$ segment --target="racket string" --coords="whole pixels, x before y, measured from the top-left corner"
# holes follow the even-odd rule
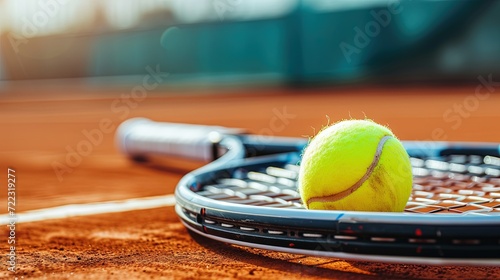
[[[476,156],[453,155],[439,159],[424,159],[412,158],[411,160],[414,170],[414,184],[413,191],[405,211],[413,213],[452,214],[479,214],[500,213],[500,162],[500,158],[489,156],[484,157]]]
[[[272,167],[268,167],[263,172],[251,171],[239,169],[234,172],[235,178],[229,178],[219,179],[216,184],[209,185],[205,186],[203,190],[197,194],[213,199],[226,202],[250,205],[296,209],[301,209],[303,208],[299,194],[297,190],[297,180],[298,173],[295,167],[289,166],[284,168]]]

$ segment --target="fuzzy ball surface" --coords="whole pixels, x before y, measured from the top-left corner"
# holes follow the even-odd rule
[[[324,210],[398,212],[403,211],[411,193],[413,177],[409,157],[401,142],[395,137],[391,130],[370,120],[345,120],[334,124],[324,129],[312,139],[305,150],[300,164],[299,181],[299,191],[305,207],[309,209]]]

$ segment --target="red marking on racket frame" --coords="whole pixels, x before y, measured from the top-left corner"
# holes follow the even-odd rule
[[[344,233],[351,234],[355,233],[353,232],[355,231],[350,228],[352,227],[347,227],[344,231]]]

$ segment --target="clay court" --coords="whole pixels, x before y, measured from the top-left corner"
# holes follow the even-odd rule
[[[418,278],[433,279],[499,279],[499,267],[431,266],[361,262],[288,254],[228,245],[190,235],[180,222],[172,206],[141,210],[24,222],[22,216],[29,211],[73,204],[79,205],[130,199],[172,195],[179,179],[196,165],[175,165],[170,169],[156,169],[132,163],[116,149],[113,131],[120,122],[132,117],[145,117],[158,121],[181,122],[244,128],[257,134],[267,128],[277,111],[286,110],[290,120],[276,136],[309,137],[329,122],[347,118],[371,118],[390,127],[400,139],[496,142],[500,140],[499,130],[493,128],[500,120],[498,94],[491,94],[463,119],[460,127],[454,129],[443,118],[443,113],[473,96],[476,86],[402,87],[336,87],[296,90],[281,88],[231,89],[211,93],[177,92],[168,89],[153,91],[126,114],[117,114],[109,108],[127,89],[105,90],[88,87],[40,83],[35,91],[31,85],[17,84],[2,89],[1,112],[2,145],[0,161],[6,175],[8,167],[16,170],[16,213],[20,216],[16,228],[16,274],[9,272],[3,260],[1,276],[7,279],[149,279],[270,279],[388,279]],[[111,119],[113,130],[103,134],[102,140],[77,164],[68,165],[69,169],[59,179],[53,167],[54,162],[66,163],[67,147],[75,148],[86,138],[81,132],[97,129],[103,119]],[[0,247],[3,257],[10,251],[7,241],[4,237]],[[433,139],[436,129],[443,130],[442,139]],[[8,236],[9,230],[4,225],[1,236]],[[7,190],[0,195],[6,205]],[[5,216],[7,208],[3,206],[1,213]],[[5,190],[8,179],[3,175]]]

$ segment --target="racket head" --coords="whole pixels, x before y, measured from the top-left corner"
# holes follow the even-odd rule
[[[498,156],[498,145],[489,144],[410,142],[405,144],[417,172],[413,193],[404,213],[305,210],[301,205],[296,183],[297,167],[305,143],[297,140],[296,151],[252,158],[240,158],[241,154],[226,157],[186,176],[176,188],[177,212],[182,221],[190,231],[222,242],[291,253],[359,260],[422,264],[473,265],[500,265],[500,195],[500,181],[494,170],[500,170],[499,165],[483,163],[481,174],[475,174],[466,170],[459,174],[454,172],[462,165],[469,167],[475,166],[465,162],[460,163],[460,158],[476,162],[479,158],[494,161]],[[454,179],[449,174],[462,175],[456,183],[465,183],[449,192],[442,186],[431,186],[439,179],[443,185],[450,184]],[[276,176],[280,171],[284,177]],[[481,172],[470,168],[474,172]]]

